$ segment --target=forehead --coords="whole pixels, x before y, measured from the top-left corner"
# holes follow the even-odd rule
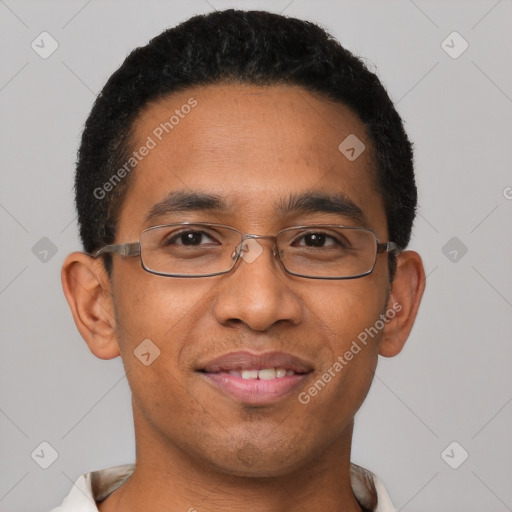
[[[263,222],[265,215],[275,215],[276,204],[283,201],[285,196],[308,191],[343,194],[360,207],[373,224],[382,222],[383,211],[380,196],[376,191],[370,145],[363,123],[347,106],[312,93],[300,87],[287,85],[262,86],[218,84],[187,89],[148,104],[135,122],[133,128],[133,149],[140,153],[120,215],[120,224],[141,227],[146,213],[172,191],[208,193],[222,197],[232,210],[229,214],[245,212],[249,219]]]

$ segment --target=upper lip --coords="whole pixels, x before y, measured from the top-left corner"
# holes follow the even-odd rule
[[[301,358],[282,352],[277,351],[261,353],[254,353],[247,351],[238,351],[225,354],[200,365],[199,370],[210,373],[214,373],[223,371],[242,370],[258,370],[270,368],[283,368],[287,370],[292,370],[296,373],[309,373],[313,368],[311,364]]]

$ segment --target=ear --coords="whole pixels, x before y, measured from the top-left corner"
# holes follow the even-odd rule
[[[112,300],[110,281],[102,261],[95,259],[88,255],[80,252],[74,252],[67,257],[63,265],[61,273],[61,279],[64,293],[72,313],[76,326],[93,354],[102,359],[111,359],[120,355],[116,334],[116,325]]]
[[[389,320],[383,329],[379,349],[380,356],[393,357],[400,353],[412,329],[424,291],[426,278],[422,261],[420,255],[413,251],[405,251],[397,256],[397,269],[391,287],[391,291],[388,301],[386,314]]]

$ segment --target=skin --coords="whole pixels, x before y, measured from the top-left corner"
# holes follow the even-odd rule
[[[101,261],[79,252],[67,256],[62,273],[63,288],[79,331],[95,355],[106,360],[121,355],[131,389],[136,438],[136,470],[128,481],[98,506],[102,512],[147,510],[276,511],[360,510],[350,487],[349,464],[354,416],[369,390],[379,354],[390,358],[400,352],[412,328],[424,288],[425,277],[420,255],[407,250],[398,257],[398,271],[390,286],[387,254],[378,255],[374,272],[362,278],[342,281],[312,280],[287,275],[273,256],[268,242],[262,241],[263,252],[253,263],[242,262],[228,275],[190,280],[155,276],[142,270],[138,259],[115,255],[111,279],[107,276]],[[356,224],[351,219],[332,213],[278,215],[274,204],[294,192],[342,193],[359,206],[381,242],[389,240],[383,203],[375,184],[370,145],[363,124],[349,108],[293,86],[220,85],[191,88],[148,105],[134,125],[135,148],[139,148],[156,127],[193,96],[199,104],[140,162],[130,178],[131,183],[120,213],[116,243],[136,242],[145,227],[144,215],[172,190],[214,193],[229,201],[230,209],[222,212],[204,211],[172,213],[149,224],[189,221],[217,222],[230,225],[245,233],[274,234],[286,227],[310,223]],[[287,352],[310,362],[314,368],[303,388],[268,406],[242,405],[205,381],[194,369],[207,360],[241,348],[257,352],[275,350]],[[403,307],[378,335],[306,406],[297,401],[297,393],[308,389],[348,349],[354,339],[397,302]],[[340,142],[353,132],[368,148],[352,163],[337,150]],[[160,357],[145,367],[132,352],[147,337],[161,349]]]

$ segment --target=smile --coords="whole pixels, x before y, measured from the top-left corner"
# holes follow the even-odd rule
[[[296,373],[292,370],[288,370],[284,368],[265,368],[267,369],[256,370],[258,369],[248,370],[230,370],[228,373],[235,376],[240,377],[243,379],[251,379],[270,380],[287,376],[293,375]]]
[[[305,381],[313,370],[312,365],[304,360],[288,354],[277,352],[258,354],[247,352],[234,352],[217,358],[203,365],[199,370],[200,375],[217,390],[242,404],[261,405],[270,404],[283,399],[303,385]]]

